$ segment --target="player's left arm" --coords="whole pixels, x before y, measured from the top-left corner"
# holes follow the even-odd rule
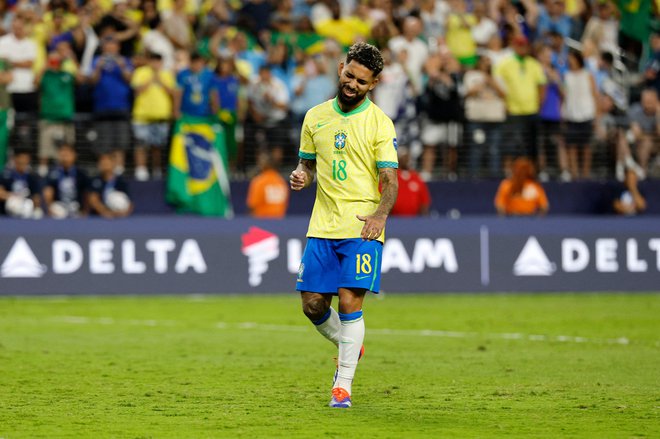
[[[361,232],[361,238],[369,240],[377,239],[382,233],[385,227],[387,218],[396,200],[398,192],[398,188],[397,169],[386,167],[379,169],[379,177],[381,188],[381,199],[378,208],[373,214],[365,216],[357,215],[357,218],[365,223]]]

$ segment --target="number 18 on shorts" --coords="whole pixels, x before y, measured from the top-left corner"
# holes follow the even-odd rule
[[[383,243],[376,241],[369,241],[358,238],[354,239],[332,239],[308,238],[305,250],[303,254],[296,284],[297,291],[337,294],[338,288],[359,288],[378,293],[380,284],[380,275]]]

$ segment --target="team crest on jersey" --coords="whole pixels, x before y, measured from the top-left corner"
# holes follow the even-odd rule
[[[347,133],[345,131],[341,130],[335,133],[335,138],[334,145],[336,149],[341,150],[345,148],[346,144],[347,137]]]

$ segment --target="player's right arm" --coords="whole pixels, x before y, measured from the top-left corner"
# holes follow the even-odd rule
[[[290,175],[290,186],[292,190],[299,191],[310,185],[314,179],[316,171],[316,161],[314,160],[301,158],[297,167]]]
[[[299,191],[307,187],[313,182],[316,172],[316,151],[309,124],[309,120],[313,120],[314,117],[310,115],[311,109],[306,115],[301,128],[301,137],[299,154],[300,160],[298,166],[290,175],[290,186],[292,190]]]

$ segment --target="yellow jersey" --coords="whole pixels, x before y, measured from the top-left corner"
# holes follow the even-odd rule
[[[506,93],[506,105],[508,113],[512,115],[529,115],[538,113],[540,109],[539,94],[539,86],[545,85],[547,81],[543,68],[537,60],[530,56],[526,56],[521,60],[513,54],[498,63],[495,67],[494,72],[494,76],[505,89]]]
[[[396,133],[391,119],[379,108],[367,98],[361,105],[350,112],[344,113],[340,108],[336,98],[317,105],[308,111],[303,122],[299,155],[303,159],[316,160],[317,190],[307,236],[316,238],[337,239],[359,238],[364,223],[356,218],[356,215],[369,215],[375,212],[379,204],[381,196],[379,190],[379,168],[398,168]],[[384,232],[377,240],[384,241]]]

